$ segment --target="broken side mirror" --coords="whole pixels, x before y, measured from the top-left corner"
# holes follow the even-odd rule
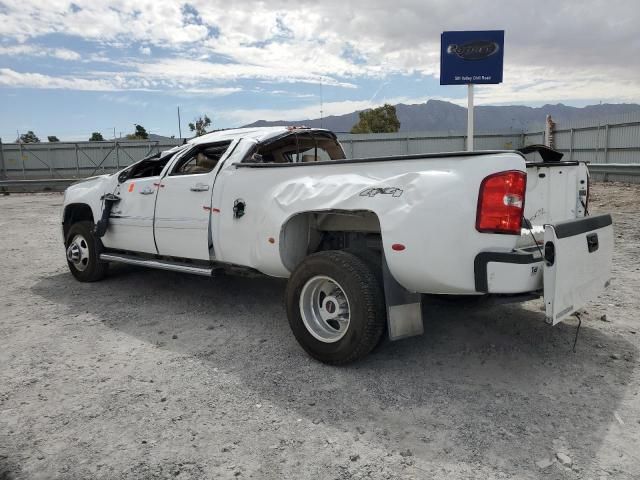
[[[123,183],[130,178],[131,173],[131,169],[125,169],[125,170],[121,172],[118,176],[118,181],[121,185]]]

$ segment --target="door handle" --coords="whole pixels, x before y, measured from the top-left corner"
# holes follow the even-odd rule
[[[192,191],[197,192],[208,191],[209,189],[209,185],[201,183],[197,183],[197,184],[191,186],[190,189]]]
[[[599,246],[599,242],[597,233],[593,233],[588,235],[587,234],[586,240],[587,238],[587,244],[589,253],[591,253],[598,250]]]
[[[154,189],[150,187],[145,187],[144,189],[140,190],[140,194],[145,195],[149,195],[155,193],[155,189]]]

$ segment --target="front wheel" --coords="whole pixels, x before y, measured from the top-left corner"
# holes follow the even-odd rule
[[[93,282],[102,279],[105,275],[109,264],[99,260],[99,255],[102,249],[102,243],[93,233],[93,222],[84,221],[73,224],[70,228],[65,242],[67,262],[70,271],[76,279],[82,282]]]
[[[386,321],[386,311],[382,286],[372,267],[363,260],[352,254],[342,251],[327,251],[309,255],[292,273],[287,286],[286,297],[287,312],[290,325],[295,337],[303,348],[314,358],[328,364],[342,364],[354,361],[368,354],[377,344],[383,334]]]

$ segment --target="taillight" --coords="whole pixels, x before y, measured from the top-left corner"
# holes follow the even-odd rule
[[[526,185],[526,173],[519,171],[505,171],[488,176],[481,183],[477,208],[476,229],[481,232],[511,234],[520,234],[522,217],[524,209],[524,204]]]

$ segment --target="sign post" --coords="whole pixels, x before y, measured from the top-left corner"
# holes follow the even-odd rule
[[[466,151],[473,151],[474,135],[474,97],[473,99],[474,92],[473,85],[471,82],[468,86],[468,99],[467,132],[467,136]]]
[[[441,40],[440,85],[459,85],[466,84],[468,88],[468,105],[467,138],[466,146],[468,151],[473,151],[474,121],[474,84],[495,84],[502,83],[503,73],[504,41],[504,30],[494,31],[451,31],[441,33]]]

